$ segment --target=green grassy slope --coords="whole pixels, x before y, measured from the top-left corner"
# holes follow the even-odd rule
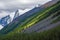
[[[6,36],[0,37],[0,40],[60,40],[60,25],[56,27],[56,28],[42,32],[38,33],[32,33],[28,34],[22,33],[17,34],[17,33],[9,35],[11,36]]]
[[[25,21],[25,22],[20,25],[12,31],[7,34],[4,34],[3,36],[0,36],[0,40],[59,40],[60,34],[59,33],[60,33],[59,29],[60,30],[60,25],[58,25],[58,27],[55,28],[44,32],[41,32],[41,33],[31,33],[31,34],[24,34],[24,33],[20,33],[22,30],[26,29],[37,23],[38,22],[53,14],[54,13],[57,12],[57,15],[59,15],[58,12],[60,10],[60,2],[58,2],[58,3],[48,8],[41,12],[38,12],[37,15],[34,16],[33,18],[31,17],[31,19],[30,18]],[[7,29],[6,30],[2,31],[2,34],[3,32],[7,32]],[[60,20],[60,17],[58,18]],[[57,21],[56,19],[55,21]],[[30,20],[29,19],[30,19]],[[55,22],[56,23],[56,22]]]
[[[41,12],[39,12],[37,13],[38,15],[35,16],[33,19],[30,20],[29,19],[25,21],[23,24],[19,25],[16,29],[12,30],[17,33],[19,33],[21,30],[23,30],[32,26],[31,26],[44,19],[53,13],[56,12],[57,10],[59,10],[60,7],[59,6],[60,6],[60,3],[58,3],[46,9],[47,9]],[[29,21],[28,20],[29,20]]]
[[[59,10],[60,3],[57,4],[59,5],[56,4],[46,9],[41,12],[38,12],[36,15],[32,16],[26,20],[26,21],[21,24],[15,29],[13,30],[16,32],[20,32],[20,31],[30,27],[31,26],[35,24],[39,21],[40,21],[45,18],[52,14],[54,12],[58,10]],[[2,33],[5,33],[9,31],[7,30],[10,28],[8,28],[4,30],[2,30]],[[57,8],[57,9],[56,10],[56,8]],[[14,24],[13,23],[13,25],[14,25]]]

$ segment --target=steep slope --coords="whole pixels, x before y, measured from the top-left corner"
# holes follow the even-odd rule
[[[49,12],[48,15],[50,12],[50,15],[46,18],[41,21],[40,21],[36,24],[22,31],[22,32],[27,33],[37,32],[44,31],[48,29],[54,28],[55,27],[59,25],[60,25],[60,6],[59,8],[60,4],[59,6]],[[42,17],[43,17],[43,16],[42,15]],[[57,23],[56,24],[56,22],[57,22]],[[55,23],[55,24],[54,25],[54,23]]]
[[[16,32],[16,33],[20,33],[20,31],[30,27],[31,26],[38,22],[38,21],[41,21],[42,19],[44,19],[53,13],[53,12],[58,11],[55,9],[58,8],[59,11],[59,6],[60,6],[60,3],[58,3],[44,10],[44,11],[39,12],[37,14],[34,13],[34,15],[33,16],[27,16],[26,14],[25,16],[20,16],[20,17],[18,17],[18,19],[16,18],[16,20],[14,20],[15,22],[11,23],[10,25],[8,25],[9,26],[1,30],[0,33],[4,34],[10,32],[14,27],[17,27],[17,28],[14,29],[14,32],[11,33],[15,33]],[[41,10],[39,8],[36,9]],[[36,10],[34,9],[33,12]],[[26,21],[25,19],[28,18]],[[31,13],[31,11],[29,13]],[[26,18],[24,18],[26,16]],[[28,17],[30,17],[29,19]],[[20,18],[20,17],[22,17]],[[15,24],[15,23],[17,23]],[[20,23],[22,23],[20,24]],[[41,8],[41,7],[40,7]],[[23,20],[24,19],[24,20]],[[19,24],[19,25],[18,25]],[[17,26],[18,26],[18,27]]]
[[[4,38],[2,40],[6,40],[7,39],[7,40],[29,40],[30,39],[31,40],[31,39],[33,40],[36,39],[37,40],[41,39],[41,40],[45,40],[46,39],[46,40],[49,40],[53,38],[53,39],[58,37],[58,33],[60,35],[60,31],[59,30],[60,30],[60,25],[59,24],[60,24],[59,20],[60,21],[60,1],[54,5],[40,12],[37,12],[38,15],[35,16],[35,15],[34,16],[31,16],[31,20],[29,20],[30,18],[28,20],[26,20],[21,24],[20,25],[19,24],[17,28],[15,28],[15,29],[8,33],[9,33],[1,37],[0,38]],[[32,36],[28,34],[25,35],[25,34],[22,35],[22,34],[20,34],[22,30],[28,29],[26,28],[35,27],[35,28],[37,27],[38,28],[37,26],[36,27],[34,26],[36,24],[37,25],[38,24],[38,25],[41,25],[42,28],[43,28],[42,30],[46,28],[46,26],[48,26],[48,27],[53,27],[54,28],[55,26],[59,28],[56,28],[56,29],[52,29],[53,31],[50,30],[50,31],[48,31],[47,32],[46,31],[42,33],[39,33],[38,35],[37,34],[36,35],[34,34]],[[34,32],[40,32],[40,29],[36,30],[33,28],[35,30]],[[4,31],[1,31],[0,33],[2,33],[5,34],[7,30]],[[48,25],[43,26],[46,22]],[[55,23],[54,21],[56,21]],[[28,36],[25,36],[28,35]],[[57,33],[57,32],[59,32]],[[38,37],[36,38],[36,37]],[[38,39],[38,38],[40,38]],[[33,17],[33,18],[32,17]],[[58,25],[57,25],[58,24]],[[57,26],[56,25],[57,25]],[[48,29],[48,28],[47,28]],[[30,30],[31,31],[31,30]],[[57,31],[58,30],[58,31]]]
[[[14,19],[20,16],[33,9],[33,6],[32,8],[26,9],[18,9],[15,13],[13,19]]]
[[[12,22],[1,30],[2,31],[4,31],[8,32],[15,28],[16,27],[21,24],[26,20],[32,16],[36,14],[36,12],[40,11],[39,10],[43,11],[41,9],[43,8],[37,8],[37,7],[33,9],[20,16],[13,20],[13,22]],[[6,30],[7,30],[8,31],[6,31]]]
[[[11,21],[9,14],[8,16],[1,18],[0,23],[2,26],[6,26],[10,21],[11,23],[10,19]]]
[[[60,21],[58,19],[60,18],[60,14],[59,13],[60,13],[60,10],[57,9],[55,12],[55,13],[52,12],[52,14],[46,18],[44,20],[40,21],[38,23],[24,30],[22,32],[24,32],[24,33],[41,32],[41,31],[44,31],[58,26],[58,25],[60,25]],[[53,22],[55,20],[55,22]],[[57,19],[58,21],[56,21]],[[58,11],[57,10],[58,10]],[[56,16],[55,15],[56,15]],[[55,16],[55,17],[54,16]],[[57,22],[57,23],[56,23]]]
[[[15,13],[15,14],[13,19],[17,18],[19,15],[19,11],[18,9]]]
[[[26,12],[27,12],[33,9],[34,8],[28,8],[30,9],[26,9],[22,10],[24,9],[19,9],[15,12],[10,13],[10,14],[5,15],[3,14],[2,18],[0,15],[0,28],[1,26],[0,30],[1,29],[7,25],[11,22],[16,18],[20,16]],[[6,13],[5,12],[5,14],[6,14]]]

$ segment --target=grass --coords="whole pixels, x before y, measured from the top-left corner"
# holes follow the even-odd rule
[[[60,9],[59,5],[60,7],[60,3],[55,4],[54,6],[52,6],[41,12],[36,13],[39,14],[32,17],[31,15],[31,18],[29,18],[24,22],[21,24],[16,28],[10,32],[6,34],[4,34],[0,36],[0,40],[60,40],[59,36],[60,38],[60,25],[59,25],[56,27],[52,29],[48,30],[38,33],[34,32],[29,34],[27,33],[21,33],[21,31],[28,28],[42,20],[55,13],[56,12],[58,12],[58,9],[60,10],[59,7]],[[2,32],[7,32],[7,29],[4,31]],[[59,19],[60,21],[60,18],[58,18]],[[58,20],[54,20],[56,21]],[[50,15],[50,13],[51,13],[51,14]],[[55,23],[56,23],[57,22],[55,22]],[[57,9],[57,10],[56,10],[56,9]]]
[[[60,25],[55,28],[50,30],[49,30],[38,33],[29,33],[31,34],[23,33],[17,33],[12,35],[12,34],[8,36],[4,36],[1,38],[0,36],[0,40],[60,40]]]
[[[35,24],[36,24],[36,22],[40,21],[46,17],[49,16],[49,12],[56,9],[53,9],[59,6],[57,5],[60,5],[60,2],[59,4],[49,8],[43,12],[43,10],[40,14],[39,12],[39,15],[38,15],[32,19],[28,21],[27,21],[23,24],[18,26],[14,31],[17,33],[20,32],[20,31],[30,27],[31,26]],[[50,13],[50,15],[51,15],[51,14]]]

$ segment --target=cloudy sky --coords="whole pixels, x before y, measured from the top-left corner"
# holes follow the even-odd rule
[[[5,16],[11,14],[12,13],[11,17],[13,15],[14,11],[16,11],[18,9],[24,9],[28,8],[29,9],[36,6],[36,5],[40,4],[41,5],[49,1],[52,1],[50,0],[0,0],[0,19]],[[3,28],[0,24],[0,29],[2,29]],[[8,13],[9,13],[10,14],[8,14]]]
[[[3,11],[13,11],[20,8],[21,9],[26,8],[30,8],[36,6],[38,4],[43,4],[49,1],[52,1],[50,0],[0,0],[0,13],[3,9]]]
[[[29,9],[36,6],[36,5],[40,4],[40,5],[44,4],[49,1],[52,1],[50,0],[0,0],[0,18],[5,17],[3,16],[8,15],[9,12],[9,14],[13,12],[14,12],[18,9],[24,9],[28,8]]]

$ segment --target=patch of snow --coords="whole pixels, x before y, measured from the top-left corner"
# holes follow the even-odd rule
[[[1,26],[0,24],[0,31],[3,27],[2,24]]]

